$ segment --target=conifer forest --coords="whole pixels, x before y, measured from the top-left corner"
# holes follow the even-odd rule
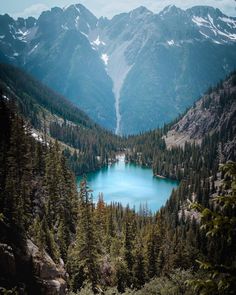
[[[220,71],[213,79],[213,72],[206,73],[208,84],[194,80],[182,91],[182,83],[176,78],[175,92],[184,100],[201,88],[198,98],[185,105],[179,104],[175,113],[168,96],[175,96],[172,92],[172,74],[166,82],[168,86],[160,93],[163,99],[157,96],[160,112],[149,118],[144,108],[140,115],[139,94],[146,104],[151,103],[151,91],[157,91],[151,78],[155,76],[154,69],[151,76],[145,74],[149,63],[143,60],[140,67],[141,53],[134,47],[143,42],[141,34],[127,54],[127,65],[120,56],[127,41],[131,43],[128,31],[123,22],[128,22],[132,34],[136,34],[137,18],[147,29],[147,35],[152,25],[160,26],[157,34],[163,34],[164,26],[172,29],[172,21],[180,26],[183,18],[187,21],[194,19],[191,30],[182,32],[195,35],[195,26],[204,26],[207,20],[212,24],[210,16],[213,10],[204,6],[183,10],[169,6],[160,14],[150,16],[144,7],[138,8],[131,14],[120,14],[110,20],[105,18],[96,19],[83,5],[78,4],[71,8],[54,8],[41,14],[39,18],[19,18],[15,20],[8,15],[0,15],[0,295],[120,295],[236,295],[236,72],[232,69],[223,75]],[[122,198],[113,198],[111,202],[106,201],[107,195],[101,190],[97,195],[90,184],[91,176],[102,171],[107,171],[119,163],[121,155],[124,159],[124,167],[140,167],[146,171],[151,170],[153,182],[157,179],[174,181],[177,185],[157,211],[149,207],[148,189],[144,190],[139,209],[133,205],[131,196],[125,204]],[[214,22],[220,19],[218,27],[229,24],[231,40],[236,26],[236,17],[227,18],[216,8]],[[216,39],[214,45],[220,61],[219,41],[232,66],[236,51],[230,51],[235,44],[228,45],[220,39]],[[25,58],[25,63],[8,58],[13,47]],[[121,72],[115,71],[112,58],[120,62],[120,71],[126,71],[130,65],[128,77],[119,76]],[[113,82],[115,111],[107,104],[113,93],[108,89]],[[117,98],[117,81],[115,75],[125,83]],[[111,62],[103,53],[102,60],[96,60],[96,55],[106,48]],[[58,66],[54,66],[52,54],[57,54],[61,49],[61,60],[57,60]],[[24,49],[18,34],[28,31]],[[122,179],[119,175],[117,185],[111,180],[111,191],[122,185]],[[77,14],[77,29],[71,28],[71,21]],[[101,33],[94,42],[89,39],[96,30]],[[77,46],[72,59],[68,50],[74,46],[74,41]],[[125,41],[117,35],[119,30],[127,33]],[[182,49],[171,40],[166,46]],[[71,67],[64,76],[63,67],[67,68],[66,59]],[[110,41],[100,41],[106,34],[110,34]],[[188,72],[189,79],[195,78],[193,70]],[[76,76],[72,63],[81,72]],[[126,98],[132,99],[124,108],[124,102]],[[183,64],[192,52],[189,48]],[[118,121],[112,126],[112,115]],[[195,47],[200,46],[196,34]],[[141,69],[143,81],[138,81]],[[181,78],[189,82],[183,72]],[[228,38],[221,33],[219,38]],[[71,95],[77,91],[79,97]],[[75,52],[82,55],[75,58]],[[161,114],[164,102],[165,112]],[[144,127],[139,126],[140,118]],[[107,109],[102,106],[106,101]],[[60,23],[66,19],[66,25]],[[176,105],[180,98],[176,96]],[[204,18],[207,10],[208,18]]]

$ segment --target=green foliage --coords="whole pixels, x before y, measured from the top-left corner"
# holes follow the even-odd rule
[[[67,121],[67,115],[60,109],[60,114],[66,119],[62,126],[56,123],[50,124],[50,132],[59,140],[73,146],[73,153],[70,148],[63,151],[59,141],[53,143],[37,142],[32,138],[30,129],[23,119],[16,113],[14,104],[0,99],[0,121],[4,126],[4,132],[0,132],[0,188],[0,221],[21,232],[24,238],[30,237],[42,252],[46,250],[57,263],[61,257],[66,263],[71,289],[80,294],[104,293],[109,294],[158,294],[230,294],[234,287],[235,273],[235,213],[236,167],[232,162],[222,166],[221,171],[224,182],[222,188],[218,188],[215,181],[219,178],[218,169],[218,161],[222,158],[221,143],[234,138],[233,125],[204,137],[201,146],[186,143],[184,148],[173,148],[167,151],[163,137],[170,126],[126,139],[120,140],[88,122],[77,122],[77,114],[72,115],[76,127]],[[147,166],[152,166],[154,173],[180,180],[179,188],[174,191],[164,207],[157,213],[153,214],[144,206],[137,212],[118,203],[106,205],[101,194],[97,205],[93,204],[92,194],[85,179],[81,182],[79,198],[74,177],[67,166],[65,157],[77,174],[98,168],[110,162],[115,155],[115,151],[120,149],[122,143],[128,147],[126,159]],[[186,199],[198,201],[193,207],[200,212],[202,223],[199,225],[199,215],[192,212],[187,212]],[[222,107],[229,104],[228,96],[219,98]],[[218,191],[219,197],[209,197]],[[199,266],[203,272],[203,276],[198,273]],[[30,112],[28,104],[24,112]],[[209,99],[204,107],[212,103]],[[53,108],[57,109],[57,104],[53,104]],[[183,283],[188,279],[188,285]]]
[[[11,228],[20,232],[22,236],[32,238],[42,251],[46,250],[57,263],[60,257],[67,258],[67,249],[71,241],[72,235],[75,230],[75,222],[77,211],[77,198],[76,185],[72,174],[67,167],[59,146],[57,142],[48,146],[44,143],[36,142],[32,136],[29,126],[17,113],[14,102],[0,99],[0,117],[4,119],[4,131],[0,137],[0,147],[1,151],[0,162],[0,166],[4,168],[0,170],[0,189],[1,219]]]
[[[146,280],[146,263],[145,258],[144,249],[142,241],[137,241],[136,249],[134,257],[135,257],[134,265],[133,269],[134,273],[134,287],[138,289],[139,289],[145,284]]]
[[[19,295],[18,290],[17,292],[17,288],[9,289],[11,290],[4,288],[0,287],[0,294],[3,295]]]
[[[128,267],[127,266],[125,262],[120,259],[120,260],[117,261],[116,266],[116,283],[118,292],[123,293],[127,287],[129,283],[130,280]]]
[[[213,198],[212,202],[215,204],[214,211],[197,204],[193,204],[192,207],[201,213],[201,229],[206,230],[206,235],[210,241],[215,238],[225,242],[224,247],[224,252],[226,256],[223,261],[216,263],[212,262],[209,256],[209,260],[204,262],[198,261],[200,268],[206,271],[207,277],[203,279],[194,280],[187,282],[191,285],[195,286],[195,291],[199,294],[234,294],[236,286],[235,284],[236,280],[236,271],[234,263],[236,256],[235,248],[236,236],[235,232],[236,230],[236,210],[235,212],[236,204],[236,162],[229,162],[226,164],[221,166],[221,170],[224,174],[223,191],[221,195]]]
[[[21,113],[27,121],[29,121],[33,128],[39,131],[43,134],[43,138],[51,137],[69,146],[65,148],[64,155],[67,158],[69,166],[76,175],[81,175],[88,172],[93,171],[115,160],[115,153],[122,148],[122,139],[118,137],[94,123],[85,113],[69,102],[65,98],[46,87],[32,77],[13,66],[0,64],[0,85],[3,89],[5,95],[13,99],[17,105],[17,111]],[[11,91],[7,88],[11,84]]]
[[[83,179],[80,184],[79,202],[78,219],[76,240],[69,253],[68,264],[68,268],[71,275],[71,285],[74,291],[79,290],[83,285],[85,281],[91,283],[94,291],[96,290],[99,279],[99,269],[98,260],[99,246],[96,229],[95,228],[94,217],[93,210],[94,212],[92,197],[88,188],[87,185],[86,179]]]

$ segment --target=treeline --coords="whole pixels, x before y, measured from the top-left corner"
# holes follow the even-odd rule
[[[167,224],[164,218],[163,212],[152,215],[146,206],[141,207],[138,213],[128,207],[124,207],[118,203],[114,203],[109,205],[105,204],[102,194],[99,197],[98,204],[94,205],[91,192],[87,185],[86,178],[81,183],[81,187],[79,195],[79,204],[77,232],[75,243],[71,245],[69,252],[67,268],[70,275],[70,284],[72,291],[76,292],[82,289],[82,293],[84,288],[96,293],[105,292],[113,292],[122,293],[129,289],[136,290],[140,289],[148,282],[154,278],[163,276],[176,268],[188,269],[196,264],[195,259],[198,253],[189,251],[196,248],[187,249],[189,250],[188,256],[184,257],[187,251],[182,252],[184,244],[182,245],[181,252],[176,253],[173,251],[169,252],[173,243],[176,245],[178,237],[176,232],[174,240],[169,230],[172,226]],[[196,223],[185,233],[189,238],[189,244],[195,244],[195,238],[191,233],[196,227]]]
[[[228,160],[235,161],[236,159],[234,142],[235,138],[235,123],[234,116],[232,120],[225,120],[224,124],[219,124],[213,133],[205,135],[200,145],[188,143],[183,147],[174,147],[167,149],[165,145],[164,138],[170,126],[128,139],[128,149],[126,155],[127,160],[133,162],[152,167],[154,175],[158,175],[179,180],[181,185],[174,191],[164,207],[160,211],[165,227],[164,241],[168,244],[163,253],[165,264],[164,268],[169,272],[177,268],[195,270],[195,275],[198,268],[197,260],[203,260],[208,261],[209,265],[217,265],[219,270],[220,266],[226,264],[228,268],[232,270],[229,274],[225,269],[225,276],[235,279],[234,271],[235,271],[234,265],[236,258],[231,242],[235,243],[235,211],[234,207],[235,201],[235,192],[230,209],[218,201],[218,208],[213,200],[214,196],[224,194],[219,183],[224,176],[224,172],[220,174],[218,168],[220,163],[226,163]],[[216,212],[222,205],[221,212],[224,212],[219,220],[219,225],[216,221],[215,227],[221,227],[224,222],[224,214],[226,224],[232,229],[230,241],[225,238],[223,233],[220,239],[214,232],[210,238],[207,229],[208,222],[213,216],[208,212]],[[220,84],[215,90],[219,95],[219,104],[216,111],[220,114],[225,110],[225,117],[235,101],[235,94],[229,90],[227,91],[221,91],[224,84]],[[202,288],[206,294],[233,294],[233,288],[230,283],[230,290],[224,291],[225,278],[221,280],[222,288],[218,287],[218,283],[210,281],[207,291],[206,283],[199,279],[202,284],[196,294],[200,293]],[[209,219],[205,218],[206,225],[201,227],[200,216],[196,212],[188,210],[190,202],[198,202],[199,206],[206,209],[203,215],[209,213]],[[205,98],[203,102],[203,108],[214,108],[214,98],[212,95]],[[202,267],[209,271],[211,267],[206,267],[207,263]],[[229,168],[233,175],[235,175],[234,168]],[[215,270],[215,277],[219,273]],[[235,80],[233,75],[231,82]],[[186,294],[180,292],[175,294]],[[232,180],[236,176],[231,176]]]
[[[78,175],[92,171],[106,165],[110,162],[115,161],[115,153],[121,149],[123,145],[123,140],[112,133],[97,125],[83,112],[76,107],[62,96],[56,93],[21,70],[9,65],[0,64],[0,88],[3,94],[7,97],[14,99],[17,106],[18,110],[22,115],[31,125],[35,129],[42,134],[42,137],[50,137],[63,143],[65,147],[65,155],[73,172]]]
[[[42,251],[46,251],[57,263],[61,256],[66,262],[67,256],[67,250],[73,239],[76,229],[77,211],[78,205],[77,190],[74,177],[71,171],[67,167],[66,160],[62,153],[58,142],[52,143],[41,142],[34,139],[31,134],[30,128],[18,113],[15,105],[12,100],[0,97],[0,125],[1,127],[0,138],[0,219],[1,243],[11,244],[14,249],[18,247],[24,254],[26,239],[30,238]],[[1,287],[12,287],[12,277],[0,277],[0,283]]]
[[[30,129],[22,118],[17,112],[13,101],[0,98],[0,122],[3,127],[0,139],[1,143],[0,164],[1,169],[0,180],[1,189],[0,194],[0,216],[1,242],[13,244],[20,241],[24,244],[26,239],[30,238],[38,246],[41,251],[47,251],[57,264],[62,257],[69,275],[68,283],[72,291],[79,291],[90,284],[93,292],[115,288],[119,292],[123,292],[127,289],[139,289],[151,279],[164,273],[170,269],[176,259],[175,252],[167,257],[165,253],[170,246],[166,247],[166,230],[168,226],[163,218],[163,212],[151,216],[146,206],[140,208],[138,213],[128,207],[124,208],[119,204],[105,204],[101,194],[98,203],[94,205],[91,192],[87,186],[86,180],[82,181],[78,198],[74,177],[68,169],[58,143],[52,144],[35,140],[32,136]],[[1,277],[1,287],[9,288],[17,287],[17,282],[12,282],[9,278]],[[186,267],[192,265],[193,261],[191,256]],[[6,226],[8,231],[2,231],[2,227]],[[180,268],[180,263],[176,263]],[[27,285],[25,290],[27,294]]]
[[[83,126],[76,125],[66,122],[61,124],[54,122],[50,124],[50,135],[54,138],[66,144],[74,149],[66,148],[65,147],[64,154],[68,161],[70,167],[75,174],[78,175],[92,171],[107,165],[116,161],[116,153],[122,149],[122,139],[117,137],[113,135],[107,131],[101,131],[94,129],[89,130],[84,128]]]
[[[186,143],[184,148],[177,147],[167,150],[163,137],[169,127],[130,137],[122,141],[105,133],[97,133],[65,121],[61,123],[51,123],[50,128],[55,138],[68,144],[72,147],[62,151],[62,147],[56,139],[54,143],[47,142],[46,137],[37,140],[32,136],[31,128],[18,112],[18,108],[8,92],[6,96],[2,94],[0,100],[0,238],[1,243],[11,244],[24,243],[28,237],[38,246],[41,252],[47,251],[57,264],[63,259],[68,275],[68,286],[71,293],[88,294],[96,293],[107,294],[202,294],[216,295],[235,294],[235,272],[236,255],[235,251],[236,233],[235,211],[236,165],[232,161],[219,170],[219,162],[236,159],[234,152],[225,153],[224,147],[226,142],[232,142],[235,136],[235,123],[224,124],[212,134],[204,137],[201,145],[190,144]],[[110,161],[114,155],[113,151],[126,147],[126,156],[128,160],[152,167],[155,174],[180,180],[180,184],[160,211],[152,214],[146,206],[141,206],[139,213],[118,203],[106,204],[101,194],[96,205],[93,201],[92,192],[84,178],[80,185],[80,190],[78,195],[74,176],[67,166],[67,161],[79,173],[83,173]],[[0,275],[0,285],[7,289],[15,287],[17,295],[18,282]],[[224,98],[223,105],[232,104],[231,100]],[[25,292],[30,294],[26,284]]]
[[[165,207],[155,214],[151,214],[146,206],[141,207],[139,213],[127,207],[117,204],[106,205],[101,194],[95,207],[91,191],[87,185],[86,179],[82,180],[79,196],[79,204],[77,231],[75,243],[71,245],[68,256],[67,269],[70,275],[70,289],[80,295],[93,293],[106,294],[184,294],[204,294],[213,295],[234,294],[236,278],[235,267],[236,255],[235,246],[236,238],[235,207],[236,201],[235,197],[236,163],[231,162],[221,167],[222,184],[218,190],[219,196],[212,198],[211,209],[205,207],[196,202],[194,196],[189,196],[189,206],[184,203],[189,194],[186,189],[185,199],[182,203],[183,207],[177,208],[178,200],[175,192]]]

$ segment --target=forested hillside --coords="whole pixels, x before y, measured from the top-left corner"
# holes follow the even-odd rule
[[[0,293],[17,295],[112,294],[180,294],[234,295],[235,289],[236,237],[235,230],[236,187],[235,142],[235,73],[212,90],[179,120],[161,129],[123,139],[118,138],[98,127],[71,105],[34,80],[13,68],[3,66],[0,78],[2,90],[0,102],[0,263]],[[118,203],[105,204],[101,193],[95,205],[93,201],[92,188],[88,187],[86,177],[81,181],[78,193],[74,176],[68,167],[70,156],[66,160],[67,153],[72,147],[87,153],[89,144],[94,141],[94,149],[88,156],[89,161],[96,151],[116,152],[125,147],[127,161],[153,167],[154,175],[177,179],[181,182],[167,202],[158,212],[151,213],[145,205],[137,212]],[[181,146],[167,146],[167,137],[175,131],[188,134],[190,123],[181,128],[185,119],[195,113],[194,120],[206,128],[199,141],[199,132],[194,132],[190,141]],[[214,122],[218,120],[220,124],[207,125],[203,115],[209,111]],[[80,166],[81,172],[85,172],[92,166]],[[68,110],[56,105],[60,100]],[[35,111],[36,120],[29,115]],[[42,132],[35,136],[36,128]],[[75,146],[79,141],[81,146]]]
[[[1,233],[0,256],[1,265],[0,276],[0,293],[4,295],[3,289],[16,289],[9,294],[46,294],[58,288],[62,292],[66,287],[66,273],[60,258],[65,258],[68,245],[72,242],[76,227],[77,206],[78,202],[74,176],[67,166],[66,161],[62,154],[58,143],[42,143],[33,138],[29,126],[18,113],[15,105],[12,100],[1,95],[0,104],[0,124],[1,128],[0,139],[0,206],[1,210],[0,217],[0,229]]]
[[[207,172],[215,175],[211,169],[218,170],[218,163],[236,159],[235,148],[236,110],[236,75],[234,71],[225,81],[221,81],[217,86],[211,87],[203,97],[191,108],[186,113],[172,123],[163,127],[138,136],[132,136],[128,137],[127,145],[131,148],[127,153],[127,160],[138,162],[142,165],[148,165],[153,167],[154,173],[167,177],[175,178],[180,180],[190,174],[188,173],[199,171],[204,165]]]
[[[80,174],[94,170],[115,160],[114,154],[119,148],[119,138],[114,135],[110,132],[98,126],[83,112],[76,107],[62,96],[54,92],[44,85],[21,70],[12,66],[0,64],[0,88],[3,94],[7,97],[14,98],[19,108],[19,110],[26,120],[30,122],[34,131],[34,135],[43,141],[45,136],[59,141],[63,144],[65,156],[69,159],[70,165],[75,174]]]

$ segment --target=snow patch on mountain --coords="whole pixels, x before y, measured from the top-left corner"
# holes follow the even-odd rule
[[[100,46],[101,45],[105,46],[106,44],[106,43],[100,40],[100,36],[98,35],[96,40],[91,42],[92,45]]]
[[[85,33],[81,31],[79,32],[86,37],[87,39],[88,37],[89,36]]]
[[[63,11],[67,10],[71,5],[72,4],[69,4],[63,7]]]
[[[220,20],[226,23],[227,23],[228,26],[233,29],[234,28],[236,28],[236,20],[226,17],[219,17]]]
[[[199,31],[201,35],[202,35],[206,38],[210,38],[210,37],[201,31]]]
[[[174,40],[169,40],[171,41],[167,41],[168,45],[172,46],[176,44],[175,43]]]
[[[215,23],[219,21],[224,23],[223,24],[231,30],[235,28],[236,28],[236,20],[226,17],[220,17],[214,20],[212,16],[208,13],[209,14],[205,18],[197,16],[192,16],[192,20],[197,26],[201,28],[200,34],[207,38],[211,38],[214,43],[218,44],[222,44],[223,43],[219,41],[228,42],[225,40],[229,39],[231,41],[235,41],[236,39],[236,34],[234,33],[229,32],[223,27],[218,23],[218,24]],[[214,37],[220,38],[222,40],[215,40],[212,36],[211,36],[213,32]]]
[[[209,24],[209,22],[204,19],[204,18],[196,16],[193,16],[192,21],[198,26],[206,26],[210,27]]]
[[[75,27],[78,28],[79,24],[80,15],[79,17],[78,15],[75,19]]]
[[[64,25],[61,25],[61,28],[66,31],[69,30],[68,26]]]
[[[132,65],[129,65],[126,60],[125,56],[125,52],[127,48],[130,44],[130,42],[126,41],[115,49],[109,56],[109,62],[107,68],[108,75],[110,76],[113,82],[113,91],[115,98],[116,122],[116,127],[115,132],[116,134],[120,134],[121,130],[120,129],[121,120],[120,105],[120,95],[123,85],[124,82],[128,74],[132,67]]]
[[[39,43],[37,44],[29,51],[28,55],[32,54],[37,48],[39,45]]]
[[[106,66],[108,65],[109,57],[106,53],[104,54],[103,55],[102,53],[101,58]]]
[[[75,4],[74,6],[75,8],[79,13],[80,15],[81,12],[78,5]]]

